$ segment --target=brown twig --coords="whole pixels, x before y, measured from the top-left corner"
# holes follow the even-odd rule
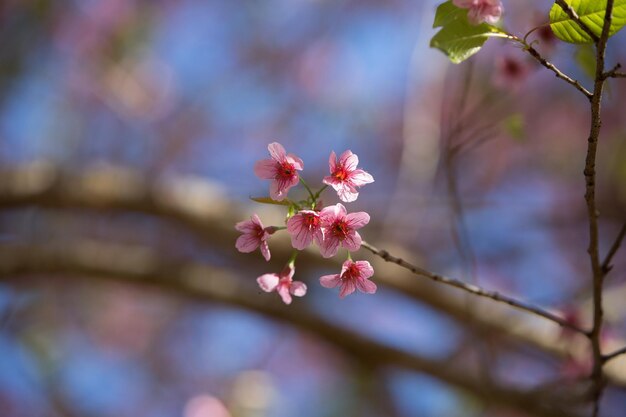
[[[624,354],[626,354],[626,347],[624,347],[622,348],[617,350],[611,353],[604,355],[603,356],[603,360],[605,363],[620,356]]]
[[[613,78],[626,78],[626,73],[620,72],[619,73],[619,69],[621,69],[621,64],[617,63],[612,69],[604,73],[603,77],[604,79]]]
[[[593,96],[591,92],[584,87],[579,81],[569,76],[563,72],[553,64],[545,59],[532,45],[525,43],[522,39],[518,38],[515,40],[522,42],[524,45],[524,49],[536,60],[543,66],[548,69],[554,73],[556,77],[561,79],[573,86],[587,97],[590,101]]]
[[[593,417],[597,416],[599,412],[600,400],[604,389],[603,358],[600,339],[603,320],[602,289],[605,274],[600,260],[599,251],[598,211],[596,201],[595,190],[596,172],[595,167],[598,141],[601,129],[601,104],[605,79],[605,55],[612,18],[614,0],[607,0],[607,4],[601,36],[596,43],[596,70],[593,94],[591,102],[591,122],[584,173],[586,190],[585,195],[589,225],[589,241],[588,250],[592,272],[593,288],[593,323],[590,337],[593,355],[593,367],[591,376],[594,386],[592,391],[593,407]]]
[[[590,36],[594,43],[598,43],[600,39],[580,18],[577,14],[575,10],[564,0],[555,0],[555,3],[561,7],[563,11],[567,14],[569,18],[573,20],[586,34]]]
[[[624,223],[614,242],[601,265],[602,270],[604,275],[608,274],[611,271],[612,267],[611,263],[613,258],[617,252],[623,240],[626,235],[626,223]]]
[[[362,244],[363,247],[384,260],[395,264],[412,272],[413,274],[424,277],[437,282],[457,288],[469,293],[482,297],[488,298],[498,302],[504,303],[523,311],[542,317],[581,334],[587,334],[590,333],[563,318],[538,307],[499,293],[495,291],[486,290],[478,286],[455,279],[446,277],[429,271],[414,265],[400,258],[394,256],[385,250],[381,250],[364,241]]]

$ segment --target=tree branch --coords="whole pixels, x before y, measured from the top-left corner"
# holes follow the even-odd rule
[[[362,244],[363,247],[384,260],[393,263],[410,271],[416,275],[424,277],[439,283],[454,287],[477,296],[488,298],[498,302],[507,304],[520,310],[542,317],[558,324],[561,326],[582,334],[588,334],[588,332],[572,323],[558,316],[540,308],[501,294],[495,291],[489,291],[475,285],[466,283],[462,281],[436,274],[412,264],[375,247],[364,241]]]
[[[605,363],[614,359],[621,355],[626,354],[626,347],[624,347],[622,348],[617,350],[611,353],[607,354],[603,356],[603,360]]]
[[[154,287],[172,294],[203,302],[218,302],[230,304],[257,312],[312,333],[340,349],[353,358],[370,366],[393,366],[428,374],[468,392],[486,402],[529,412],[542,417],[576,417],[573,413],[551,402],[549,395],[538,393],[531,394],[498,384],[487,383],[456,363],[428,359],[381,344],[352,331],[332,324],[295,305],[287,307],[281,304],[277,297],[263,298],[237,284],[238,279],[232,271],[195,264],[167,260],[161,255],[146,248],[123,245],[110,245],[88,241],[66,243],[61,247],[29,245],[22,247],[0,247],[0,279],[5,281],[28,274],[83,276],[106,280],[115,280],[127,283]]]
[[[588,100],[591,100],[593,94],[584,87],[578,80],[574,79],[563,72],[553,64],[545,59],[532,45],[528,44],[524,41],[518,38],[517,40],[524,44],[524,49],[536,60],[542,65],[554,73],[556,77],[561,79],[573,86],[582,93],[583,93]]]
[[[589,241],[588,250],[592,272],[593,290],[593,325],[590,337],[593,355],[593,366],[591,378],[594,383],[594,388],[592,395],[594,403],[593,416],[597,416],[599,412],[599,405],[605,383],[603,372],[603,359],[600,340],[603,321],[602,288],[605,275],[600,261],[599,250],[598,212],[596,203],[595,190],[596,172],[595,167],[598,141],[601,129],[601,104],[605,79],[605,55],[612,18],[614,0],[607,0],[607,4],[601,36],[596,43],[596,70],[591,108],[591,122],[584,173],[586,190],[585,195],[589,225]]]
[[[626,235],[626,223],[624,223],[614,242],[604,260],[601,266],[603,274],[606,275],[611,271],[612,267],[611,263],[613,258],[617,252],[623,240]]]

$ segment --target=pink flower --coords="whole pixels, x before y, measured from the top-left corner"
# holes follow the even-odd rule
[[[366,184],[374,182],[373,177],[364,170],[356,168],[358,164],[358,157],[349,150],[347,150],[340,156],[338,162],[334,150],[331,154],[329,160],[330,176],[326,176],[323,180],[324,183],[333,187],[337,192],[340,199],[345,202],[351,202],[357,200],[358,194],[356,187],[360,187]]]
[[[375,273],[369,262],[365,261],[356,261],[348,260],[343,263],[340,274],[328,275],[320,277],[320,284],[326,288],[334,288],[340,285],[340,297],[342,298],[354,292],[358,288],[362,293],[372,294],[377,292],[377,285],[368,279]]]
[[[498,56],[495,63],[496,67],[496,73],[494,77],[494,84],[499,87],[515,90],[519,88],[529,75],[530,71],[528,64],[521,60],[510,56]]]
[[[468,9],[468,19],[471,24],[478,25],[484,22],[491,24],[495,24],[500,19],[503,12],[503,7],[500,0],[453,0],[453,4],[459,8]]]
[[[309,246],[313,240],[320,246],[323,240],[323,235],[320,216],[318,212],[311,210],[301,210],[287,221],[287,230],[291,237],[292,246],[297,249],[302,250]]]
[[[362,241],[361,237],[356,230],[361,228],[369,222],[370,216],[365,212],[359,212],[348,214],[345,207],[339,203],[334,206],[329,206],[323,209],[320,214],[321,223],[324,239],[320,245],[320,249],[322,256],[326,258],[334,256],[337,252],[340,246],[342,246],[350,251],[355,251],[359,249]]]
[[[272,142],[268,147],[271,158],[258,161],[254,167],[254,172],[259,178],[273,180],[270,184],[270,197],[275,200],[280,201],[285,198],[290,188],[298,184],[299,177],[296,171],[303,169],[303,163],[301,159],[292,154],[287,154],[283,146],[276,142]]]
[[[259,247],[262,254],[266,261],[269,261],[271,257],[268,244],[267,242],[271,234],[272,234],[276,231],[276,227],[270,227],[264,228],[257,214],[253,214],[250,220],[240,222],[235,225],[235,229],[243,233],[236,241],[236,247],[240,252],[247,253],[254,251]]]
[[[266,292],[277,291],[283,302],[288,305],[293,301],[291,295],[302,297],[307,293],[307,286],[302,282],[292,280],[295,270],[293,264],[289,264],[278,274],[272,273],[263,275],[257,278],[257,282],[262,290]]]

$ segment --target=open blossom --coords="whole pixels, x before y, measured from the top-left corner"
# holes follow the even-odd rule
[[[374,182],[373,176],[361,169],[357,169],[358,161],[358,157],[349,150],[347,150],[340,156],[338,161],[334,150],[331,154],[329,160],[330,176],[326,176],[323,180],[324,183],[333,187],[337,192],[340,199],[345,202],[351,202],[356,200],[358,196],[356,187],[360,187],[366,184]]]
[[[287,154],[283,146],[277,142],[267,145],[271,158],[258,161],[254,167],[254,172],[259,178],[272,180],[270,184],[270,197],[275,200],[280,201],[286,197],[290,188],[298,184],[299,177],[296,171],[303,169],[303,160],[292,154]]]
[[[467,17],[471,24],[478,25],[484,22],[491,24],[495,24],[500,19],[503,12],[503,7],[500,0],[453,0],[454,5],[460,8],[469,9]]]
[[[291,237],[292,246],[296,249],[302,250],[309,246],[314,240],[319,245],[321,245],[323,238],[323,232],[321,226],[320,214],[318,212],[311,210],[301,210],[287,221],[287,230]]]
[[[306,284],[299,281],[293,281],[293,275],[296,273],[293,264],[288,264],[279,274],[273,273],[263,275],[257,278],[257,282],[262,290],[266,292],[271,292],[276,291],[279,295],[284,303],[288,305],[292,302],[292,295],[299,297],[305,296],[307,289]]]
[[[340,246],[342,246],[350,251],[355,251],[359,249],[362,241],[361,237],[357,231],[369,222],[370,216],[365,212],[357,212],[348,214],[345,208],[342,204],[338,204],[324,208],[320,213],[320,218],[324,239],[320,245],[320,251],[323,257],[328,258],[334,256],[337,252]]]
[[[340,297],[342,298],[354,292],[358,288],[362,293],[372,294],[376,292],[377,288],[376,284],[368,279],[375,273],[369,262],[365,261],[356,261],[348,260],[343,263],[340,274],[327,275],[320,277],[320,283],[323,287],[330,288],[334,288],[340,285]]]
[[[247,253],[251,252],[260,247],[261,252],[266,261],[270,261],[270,253],[268,243],[269,236],[276,231],[276,227],[270,227],[264,228],[257,214],[253,214],[250,220],[240,222],[235,225],[236,230],[243,233],[236,241],[236,247],[240,252]]]

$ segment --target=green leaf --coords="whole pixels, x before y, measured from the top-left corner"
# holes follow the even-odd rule
[[[433,27],[441,27],[440,31],[431,39],[430,46],[439,49],[446,54],[452,63],[460,63],[479,51],[489,37],[508,37],[508,35],[498,28],[494,26],[484,23],[477,25],[470,24],[467,18],[467,10],[456,7],[450,0],[438,6]]]
[[[519,113],[516,113],[509,116],[503,120],[502,124],[504,129],[514,140],[522,142],[525,138],[525,124],[523,115]]]
[[[250,197],[250,199],[256,202],[264,204],[268,204],[286,206],[290,206],[292,203],[286,200],[281,201],[277,201],[272,199],[269,197]]]
[[[585,43],[593,43],[592,39],[575,21],[571,19],[559,5],[555,3],[552,7],[549,14],[551,27],[555,35],[560,39],[566,42],[578,44]],[[582,22],[595,34],[599,37],[601,35],[606,8],[607,0],[565,0],[576,12]],[[609,36],[611,36],[621,29],[626,23],[626,0],[614,0],[613,15]]]
[[[456,6],[451,1],[447,1],[439,5],[436,11],[435,20],[434,18],[433,28],[442,27],[450,23],[455,20],[460,19],[467,19],[467,9],[462,9]]]

